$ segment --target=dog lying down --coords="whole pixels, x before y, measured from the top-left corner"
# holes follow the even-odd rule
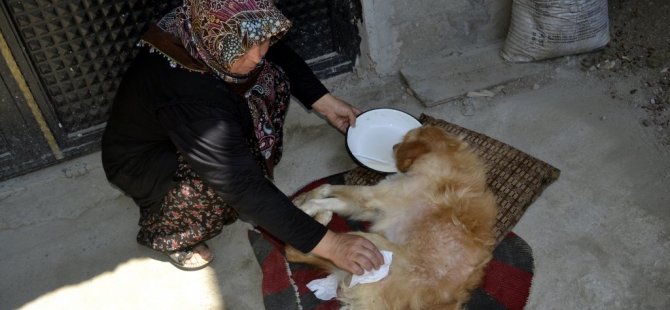
[[[471,291],[481,283],[485,267],[491,258],[495,241],[493,229],[497,212],[493,194],[487,188],[484,164],[470,149],[462,139],[449,134],[439,127],[425,126],[410,130],[401,142],[393,148],[399,173],[390,176],[374,186],[323,185],[296,198],[294,202],[304,211],[324,224],[329,222],[333,212],[357,220],[370,221],[370,232],[352,232],[366,237],[380,249],[393,252],[393,259],[388,276],[378,282],[348,286],[351,275],[323,259],[302,253],[290,247],[285,250],[289,261],[315,265],[337,275],[339,281],[338,298],[345,309],[460,309],[468,300]]]

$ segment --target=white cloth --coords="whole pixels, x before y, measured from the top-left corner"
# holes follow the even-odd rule
[[[308,283],[307,286],[314,294],[318,299],[323,300],[330,300],[336,297],[338,284],[338,280],[333,273],[325,278],[320,279],[316,279]]]
[[[314,280],[308,283],[307,286],[315,295],[315,296],[321,300],[330,300],[336,297],[337,294],[338,280],[335,276],[331,274],[328,277]],[[388,275],[392,259],[393,253],[389,251],[380,251],[384,258],[384,264],[377,270],[367,271],[362,275],[354,275],[353,274],[349,288],[361,283],[371,283],[379,281]]]
[[[353,275],[349,286],[350,288],[360,283],[371,283],[379,281],[387,276],[389,272],[390,267],[392,260],[393,253],[389,251],[380,251],[384,258],[384,263],[379,269],[371,271],[367,271],[362,275]]]

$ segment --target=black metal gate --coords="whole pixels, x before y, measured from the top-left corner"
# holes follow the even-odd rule
[[[0,61],[1,84],[0,93],[0,180],[63,160],[97,150],[107,116],[107,111],[122,76],[137,50],[134,46],[147,24],[171,8],[181,4],[181,0],[3,0],[0,6],[0,47],[3,51],[4,62]],[[303,1],[277,0],[277,5],[294,23],[294,27],[287,37],[290,45],[307,60],[319,77],[327,77],[351,70],[360,41],[356,24],[360,17],[360,0],[325,0]]]
[[[17,73],[17,67],[14,63],[10,64],[0,61],[0,176],[14,175],[31,169],[51,160],[52,154],[46,141],[40,131],[38,124],[33,116],[29,105],[23,97],[20,88],[12,77]]]

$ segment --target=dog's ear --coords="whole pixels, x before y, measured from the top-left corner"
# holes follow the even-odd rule
[[[429,141],[436,146],[436,149],[440,149],[443,147],[449,151],[461,151],[467,148],[468,146],[467,142],[464,141],[464,135],[457,136],[453,134],[448,133],[442,128],[437,126],[431,125],[426,125],[421,132],[421,136],[425,141]]]
[[[421,141],[413,141],[399,144],[395,151],[397,169],[401,172],[406,172],[416,159],[422,155],[429,152],[430,150],[429,146],[425,143]]]

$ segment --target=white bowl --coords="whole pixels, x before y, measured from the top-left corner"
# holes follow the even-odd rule
[[[349,127],[346,140],[348,149],[352,156],[361,164],[369,168],[380,172],[389,173],[397,172],[393,150],[393,146],[401,141],[406,133],[410,130],[421,126],[421,124],[416,118],[409,114],[399,110],[383,108],[366,111],[358,116],[356,120],[356,127]]]

